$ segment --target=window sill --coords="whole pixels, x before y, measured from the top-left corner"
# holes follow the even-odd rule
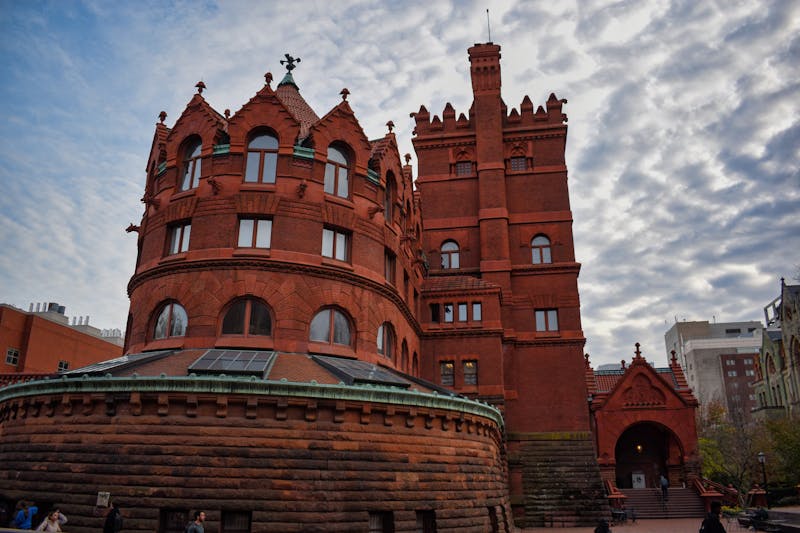
[[[561,335],[560,331],[536,331],[535,333],[535,337],[538,338],[556,338],[561,337]]]
[[[183,191],[176,192],[170,199],[171,202],[174,201],[189,197],[194,196],[197,189],[197,187]]]
[[[153,340],[146,344],[143,351],[174,349],[178,349],[183,348],[186,336],[181,337],[171,337],[163,339]]]
[[[276,191],[276,184],[274,183],[247,182],[242,182],[239,190],[245,191],[249,190],[266,191]]]
[[[164,264],[168,263],[184,261],[188,257],[188,252],[182,252],[170,255],[163,258],[159,261],[159,264]]]
[[[353,271],[353,265],[347,262],[331,258],[326,257],[322,256],[322,264],[327,266],[331,266],[348,270]]]
[[[225,336],[220,336],[213,346],[216,348],[250,348],[268,350],[272,350],[274,346],[273,338],[270,336],[252,336],[248,337],[232,335],[227,335]]]
[[[330,344],[312,341],[309,341],[308,348],[309,353],[324,355],[331,355],[351,357],[355,357],[355,352],[351,346],[347,346],[334,344]]]
[[[232,253],[233,256],[239,256],[262,257],[270,257],[270,248],[235,248]]]
[[[328,202],[337,204],[352,209],[355,207],[351,198],[345,198],[335,195],[329,193],[325,193],[325,201]]]

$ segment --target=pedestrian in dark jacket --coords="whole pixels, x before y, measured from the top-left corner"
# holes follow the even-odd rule
[[[123,525],[123,521],[119,506],[113,502],[109,502],[109,507],[103,527],[103,533],[119,533]]]
[[[699,531],[702,533],[726,533],[726,532],[720,520],[721,508],[722,506],[720,501],[713,501],[710,506],[711,510],[703,521]]]

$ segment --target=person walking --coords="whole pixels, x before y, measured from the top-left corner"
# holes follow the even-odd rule
[[[186,529],[186,533],[204,533],[204,528],[203,524],[206,518],[205,512],[201,511],[196,511],[194,515],[194,521],[189,524]]]
[[[109,508],[103,526],[103,533],[119,533],[124,525],[119,506],[115,502],[111,501],[109,503]]]
[[[662,474],[661,473],[660,480],[660,485],[662,493],[662,500],[664,501],[668,501],[668,492],[669,482],[667,478]]]
[[[722,505],[720,501],[712,501],[710,506],[711,510],[703,521],[700,528],[700,533],[727,533],[723,526],[720,519],[721,509]]]

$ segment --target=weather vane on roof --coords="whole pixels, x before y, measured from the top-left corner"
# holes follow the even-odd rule
[[[290,72],[296,67],[295,62],[298,63],[302,60],[299,57],[295,58],[287,53],[285,54],[286,60],[280,60],[280,64],[286,64],[286,70]]]

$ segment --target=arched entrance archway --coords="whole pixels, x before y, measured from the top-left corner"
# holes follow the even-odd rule
[[[628,427],[620,436],[615,446],[616,484],[618,488],[636,488],[657,487],[660,474],[665,474],[673,483],[677,481],[674,475],[670,475],[670,471],[683,471],[682,464],[683,455],[679,441],[669,429],[659,424],[648,422],[641,422]]]

